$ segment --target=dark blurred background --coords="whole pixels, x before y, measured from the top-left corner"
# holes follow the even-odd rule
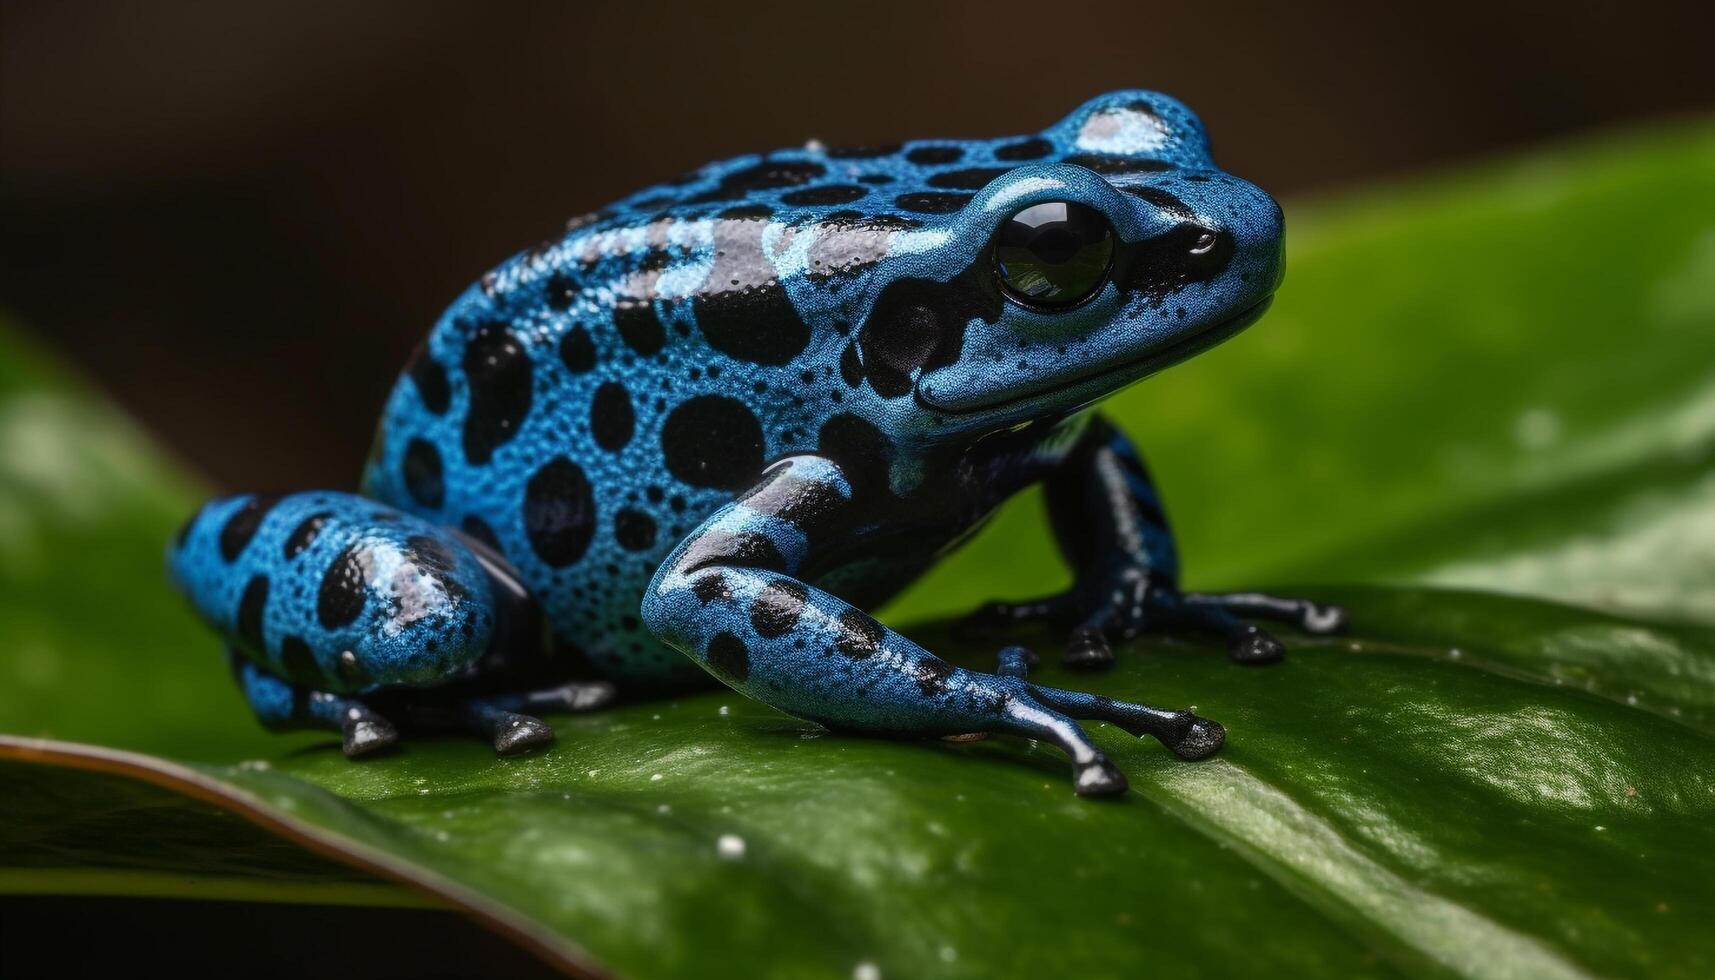
[[[1182,96],[1205,116],[1224,166],[1288,197],[1427,169],[1616,124],[1715,107],[1708,3],[1156,4],[1128,0],[1087,7],[1051,0],[937,6],[802,2],[766,10],[709,2],[685,10],[641,5],[406,2],[0,2],[0,308],[72,357],[176,451],[220,485],[236,488],[350,487],[393,374],[442,306],[495,261],[556,231],[566,218],[711,159],[820,138],[835,145],[942,136],[991,136],[1038,129],[1097,91],[1131,85]]]

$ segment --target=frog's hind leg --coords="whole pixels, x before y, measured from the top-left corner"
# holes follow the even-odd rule
[[[361,754],[397,740],[382,712],[406,729],[472,726],[503,751],[519,751],[552,736],[547,726],[507,706],[477,705],[470,711],[447,710],[458,684],[541,668],[545,647],[533,603],[503,563],[446,529],[352,494],[313,492],[280,497],[250,495],[211,501],[188,523],[168,554],[171,574],[198,610],[241,654],[240,681],[265,724],[327,726],[344,732],[347,755]],[[570,695],[540,694],[543,705],[561,706]]]
[[[794,457],[769,470],[762,484],[712,516],[663,563],[642,603],[643,618],[653,632],[733,688],[790,713],[839,729],[888,735],[939,736],[988,732],[1044,739],[1062,748],[1073,762],[1076,790],[1083,795],[1112,795],[1126,791],[1126,780],[1077,724],[1077,717],[1110,720],[1136,735],[1152,735],[1184,758],[1202,758],[1221,746],[1221,727],[1194,715],[1030,684],[1026,653],[1015,647],[1002,652],[998,672],[987,674],[950,665],[843,600],[799,577],[800,569],[814,564],[816,544],[851,516],[851,487],[835,463],[811,457]]]
[[[612,701],[615,689],[607,682],[574,682],[552,688],[473,699],[464,703],[460,709],[461,718],[468,727],[490,739],[497,753],[505,755],[521,753],[550,743],[554,738],[553,729],[534,715],[541,712],[587,712],[603,707]]]
[[[234,649],[228,649],[229,661],[242,692],[263,726],[273,731],[319,728],[341,732],[343,753],[351,759],[377,753],[397,745],[398,735],[393,724],[358,699],[301,687],[268,673]]]

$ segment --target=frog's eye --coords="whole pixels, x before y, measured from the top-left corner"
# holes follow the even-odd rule
[[[1105,216],[1097,209],[1076,202],[1044,202],[1021,209],[1002,224],[995,234],[993,254],[996,275],[1011,297],[1030,306],[1063,307],[1079,303],[1098,291],[1105,281],[1114,251],[1114,233]]]

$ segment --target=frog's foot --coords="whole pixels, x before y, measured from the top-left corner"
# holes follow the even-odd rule
[[[311,699],[324,698],[344,703],[332,709],[344,716],[339,726],[342,737],[342,751],[347,758],[356,758],[382,753],[398,745],[398,732],[392,723],[359,702],[320,692],[312,692]]]
[[[561,712],[580,713],[602,708],[613,700],[615,689],[609,682],[573,682],[551,688],[500,695],[469,701],[462,706],[462,718],[467,727],[490,739],[496,752],[502,755],[520,754],[549,744],[556,738],[552,727],[534,715],[539,712]]]
[[[473,731],[490,739],[496,753],[502,755],[520,754],[547,745],[555,739],[555,733],[551,727],[534,716],[507,709],[497,700],[474,700],[464,705],[463,714],[467,724]]]
[[[351,759],[382,753],[398,744],[398,732],[393,723],[361,700],[295,685],[266,671],[234,649],[228,649],[228,659],[241,690],[262,724],[270,730],[322,729],[341,732],[343,753]]]
[[[1007,698],[1001,710],[1003,730],[1056,743],[1073,760],[1075,792],[1084,796],[1109,796],[1123,794],[1128,786],[1125,777],[1092,743],[1074,719],[1109,721],[1134,736],[1153,736],[1182,759],[1193,761],[1209,757],[1221,748],[1226,738],[1222,725],[1187,711],[1172,711],[1091,694],[1030,684],[1026,678],[1035,655],[1016,645],[1000,651],[996,676],[1007,689]]]
[[[1184,593],[1155,579],[1146,570],[1134,569],[1119,575],[1099,589],[1067,592],[1037,600],[1019,603],[989,602],[959,624],[958,629],[963,636],[989,637],[1020,623],[1038,621],[1069,628],[1063,663],[1070,668],[1103,669],[1115,662],[1109,640],[1128,640],[1150,630],[1190,630],[1216,634],[1224,639],[1233,662],[1250,665],[1272,663],[1283,658],[1286,647],[1270,633],[1240,617],[1286,622],[1313,636],[1337,633],[1346,627],[1349,615],[1342,607],[1258,593]]]

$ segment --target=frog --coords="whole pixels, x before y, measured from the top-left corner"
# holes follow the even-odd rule
[[[1115,645],[1148,632],[1210,636],[1241,666],[1278,662],[1285,645],[1258,620],[1321,635],[1345,627],[1345,610],[1303,598],[1181,590],[1177,549],[1156,484],[1132,440],[1098,407],[1105,397],[1234,336],[1263,316],[1283,278],[1283,212],[1267,192],[1215,166],[1204,124],[1182,101],[1154,91],[1125,90],[1094,97],[1051,126],[1028,135],[835,148],[819,143],[716,162],[567,222],[563,231],[503,262],[455,298],[411,356],[387,400],[358,490],[226,495],[203,504],[167,546],[170,577],[223,640],[238,686],[265,727],[328,729],[354,759],[399,745],[402,732],[455,730],[487,738],[502,755],[533,750],[555,739],[542,714],[592,710],[626,697],[721,685],[836,732],[909,738],[1017,735],[1063,749],[1079,796],[1123,795],[1128,780],[1080,723],[1105,722],[1194,762],[1219,751],[1226,729],[1199,714],[1032,683],[1034,652],[1003,644],[990,671],[952,665],[871,614],[963,544],[1010,498],[1039,485],[1074,584],[1040,599],[989,602],[962,622],[965,635],[998,644],[1027,623],[1063,633],[1067,667],[1111,670]]]

